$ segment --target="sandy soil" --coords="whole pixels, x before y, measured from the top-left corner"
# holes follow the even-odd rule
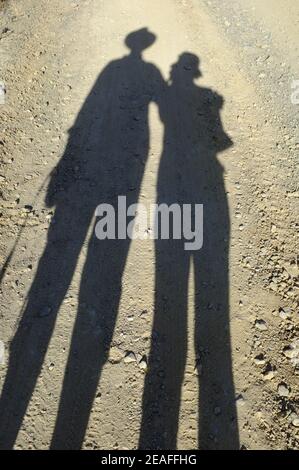
[[[5,103],[1,104],[0,175],[2,202],[0,222],[1,283],[0,384],[0,448],[33,449],[61,448],[74,449],[176,449],[299,449],[298,215],[298,105],[292,103],[292,80],[299,79],[298,48],[299,5],[294,1],[143,0],[9,0],[1,10],[0,29],[1,81],[6,88]],[[115,204],[118,195],[126,195],[130,203],[202,203],[204,207],[204,247],[197,252],[185,252],[180,241],[127,240],[100,241],[94,236],[95,207],[102,202]]]

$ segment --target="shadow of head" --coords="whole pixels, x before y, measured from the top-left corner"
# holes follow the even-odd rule
[[[156,40],[156,35],[148,30],[147,28],[143,28],[136,31],[134,31],[128,34],[125,39],[125,43],[128,48],[135,54],[139,54],[144,50],[151,46]]]
[[[188,52],[183,52],[179,57],[177,62],[171,66],[170,78],[172,82],[178,79],[186,81],[192,81],[202,76],[199,66],[200,62],[199,58],[195,54]]]

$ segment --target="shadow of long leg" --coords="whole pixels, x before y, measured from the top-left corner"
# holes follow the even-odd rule
[[[194,265],[196,292],[196,314],[195,341],[198,364],[200,372],[199,377],[199,431],[198,440],[200,449],[239,449],[239,444],[237,418],[233,377],[230,332],[229,302],[228,258],[229,218],[224,195],[212,204],[207,203],[204,207],[204,222],[205,232],[203,248],[195,254]]]
[[[140,449],[176,449],[176,442],[179,416],[181,389],[185,368],[187,345],[187,294],[189,257],[183,249],[181,241],[159,240],[156,243],[156,270],[155,307],[151,347],[148,365],[148,371],[145,381],[142,407],[143,411],[139,444]]]
[[[57,313],[71,281],[77,260],[86,232],[87,221],[77,225],[68,224],[68,208],[61,208],[56,211],[55,222],[51,225],[45,250],[39,262],[37,272],[29,293],[26,307],[10,346],[8,370],[2,390],[0,402],[0,414],[1,418],[0,431],[0,449],[11,449],[14,444],[39,375],[55,323]],[[74,240],[69,239],[70,233],[75,233]]]
[[[63,386],[56,424],[51,445],[51,449],[80,449],[83,442],[92,406],[102,369],[107,359],[117,316],[121,292],[121,281],[129,246],[129,240],[108,240],[100,241],[93,238],[89,244],[87,260],[83,271],[79,297],[79,309],[73,332],[70,351]]]

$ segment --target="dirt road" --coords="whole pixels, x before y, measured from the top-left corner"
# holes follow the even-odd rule
[[[298,49],[299,4],[291,0],[142,0],[9,0],[0,11],[0,48],[2,93],[0,150],[1,214],[1,291],[0,376],[2,392],[0,402],[0,448],[169,449],[299,449],[298,215],[298,108],[295,80],[299,80]],[[117,204],[117,197],[125,194],[128,203],[203,203],[204,218],[203,249],[186,252],[180,240],[150,240],[148,227],[142,240],[99,240],[94,236],[95,208],[102,203]]]

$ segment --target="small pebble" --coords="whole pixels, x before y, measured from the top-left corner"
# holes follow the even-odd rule
[[[291,309],[288,307],[284,307],[279,309],[279,317],[284,320],[285,320],[291,317]]]
[[[292,420],[292,425],[296,427],[299,427],[299,417],[297,417]]]
[[[123,355],[122,351],[117,347],[113,346],[111,348],[109,352],[109,362],[113,364],[117,364],[117,363],[121,362]]]
[[[284,383],[283,382],[278,385],[278,389],[277,390],[279,395],[283,397],[287,397],[289,395],[289,391],[288,386]]]
[[[263,354],[262,353],[254,357],[254,363],[258,365],[264,365],[266,362],[266,360]]]
[[[263,376],[264,380],[272,380],[276,374],[276,371],[272,370],[268,370],[263,373]]]
[[[291,345],[288,346],[283,349],[283,353],[286,357],[291,359],[296,357],[298,354],[298,350]]]
[[[237,406],[243,406],[245,404],[245,400],[242,394],[239,394],[235,399]]]
[[[256,320],[255,322],[255,326],[258,330],[263,331],[267,330],[268,329],[267,325],[265,321],[260,319],[261,320]]]
[[[147,361],[146,356],[143,356],[141,360],[138,365],[139,365],[139,366],[142,370],[146,371],[148,366],[147,363]]]
[[[130,351],[128,352],[127,352],[124,358],[124,363],[129,363],[136,362],[136,357],[134,352]]]

